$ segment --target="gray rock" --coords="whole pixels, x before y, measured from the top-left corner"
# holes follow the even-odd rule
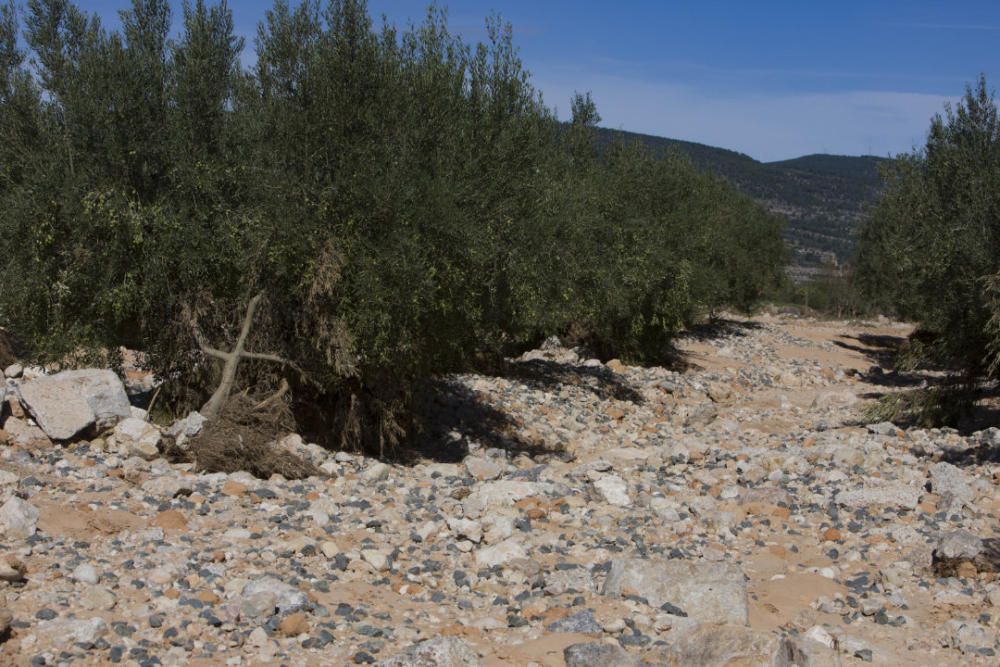
[[[697,427],[701,427],[706,426],[716,419],[718,415],[718,410],[713,404],[705,404],[692,409],[688,414],[684,422],[686,426]]]
[[[506,507],[510,507],[517,501],[530,496],[542,496],[552,489],[552,485],[547,483],[523,481],[505,481],[487,482],[476,486],[475,490],[462,502],[466,518],[476,517]]]
[[[769,633],[754,631],[747,627],[732,625],[703,624],[685,633],[674,642],[669,650],[671,659],[670,664],[679,666],[696,665],[712,666],[735,665],[758,665],[770,667],[792,667],[792,663],[788,655],[788,648],[779,636]]]
[[[901,507],[912,510],[916,508],[919,502],[921,494],[919,490],[911,486],[901,483],[882,485],[844,491],[837,494],[835,498],[836,503],[843,506],[855,508],[862,508],[875,505]]]
[[[292,613],[303,609],[309,603],[305,593],[292,586],[272,577],[265,577],[249,583],[243,588],[242,595],[245,599],[262,594],[269,594],[273,596],[274,602],[272,606],[277,608],[280,614]]]
[[[628,485],[622,478],[617,475],[607,475],[600,478],[594,482],[594,486],[607,503],[615,506],[624,507],[632,506],[632,500],[628,493]]]
[[[154,424],[138,419],[130,417],[118,423],[114,431],[115,440],[125,451],[130,456],[137,456],[145,460],[153,460],[159,457],[158,445],[161,438],[160,432]]]
[[[896,425],[891,422],[886,421],[875,424],[868,424],[866,428],[871,434],[886,436],[895,436],[900,430]]]
[[[176,444],[183,445],[187,440],[196,436],[200,433],[205,424],[206,420],[198,411],[191,411],[185,418],[175,421],[167,430],[167,434],[175,438]]]
[[[966,576],[968,565],[972,565],[978,573],[1000,573],[1000,538],[982,538],[966,530],[956,530],[941,537],[932,553],[932,569],[938,577]]]
[[[960,529],[941,536],[933,553],[935,558],[958,559],[972,560],[983,552],[984,544],[982,539],[968,530]]]
[[[480,549],[476,554],[476,564],[480,567],[488,568],[504,564],[516,559],[527,558],[527,552],[521,540],[517,538],[510,538],[491,546]]]
[[[99,583],[99,575],[94,567],[87,563],[82,563],[74,569],[70,576],[74,580],[83,583],[93,585]]]
[[[602,591],[603,595],[639,595],[656,608],[668,603],[683,610],[694,620],[705,622],[721,622],[744,625],[749,623],[747,591],[744,575],[739,568],[731,564],[669,560],[626,559],[613,561]]]
[[[45,433],[54,440],[68,440],[92,428],[104,429],[131,415],[130,406],[124,387],[118,377],[110,370],[86,369],[74,371],[68,371],[26,382],[18,388],[21,401]]]
[[[476,651],[466,641],[453,637],[438,637],[411,646],[400,653],[377,663],[381,667],[480,667],[482,664]]]
[[[51,442],[46,434],[36,426],[29,424],[28,421],[10,415],[4,422],[2,428],[12,440],[14,442],[21,445],[30,445],[38,443],[45,443],[51,445]]]
[[[3,370],[3,374],[6,378],[15,379],[20,378],[23,373],[23,365],[15,363],[8,366]]]
[[[602,628],[595,618],[593,611],[589,610],[584,610],[561,619],[550,624],[547,628],[549,632],[576,633],[581,633],[585,634],[602,632]]]
[[[932,491],[940,496],[947,502],[950,511],[961,512],[962,506],[971,504],[974,498],[974,493],[968,482],[965,474],[962,470],[947,462],[939,462],[930,467],[929,474]]]
[[[828,408],[847,407],[856,403],[859,399],[853,392],[845,390],[833,391],[822,392],[817,395],[812,403],[812,407],[822,409]]]
[[[240,617],[245,618],[255,618],[266,617],[272,615],[277,607],[277,596],[271,592],[263,591],[248,595],[244,595],[239,601],[239,607]]]
[[[98,617],[87,619],[55,619],[38,623],[37,634],[48,638],[62,645],[68,646],[79,643],[88,644],[93,644],[101,637],[108,633],[108,625],[104,620]]]
[[[843,663],[834,649],[810,638],[801,637],[786,637],[777,661],[779,665],[787,665],[791,667],[841,667]]]
[[[9,539],[25,539],[34,535],[37,531],[37,525],[39,513],[36,507],[16,496],[12,496],[0,508],[0,533]]]
[[[495,462],[484,458],[472,456],[467,456],[464,462],[465,467],[470,476],[480,481],[493,480],[499,477],[503,473],[503,468]]]
[[[593,592],[594,588],[593,576],[589,570],[583,567],[564,570],[556,570],[549,572],[545,575],[545,594],[554,596],[562,595],[572,590],[581,593]]]
[[[608,667],[612,666],[621,667],[634,667],[639,665],[638,658],[632,656],[616,645],[603,642],[592,642],[588,643],[578,643],[566,647],[563,652],[566,667]]]
[[[79,598],[83,608],[96,611],[108,611],[112,609],[116,606],[117,602],[116,596],[107,588],[100,586],[94,586],[88,588]]]

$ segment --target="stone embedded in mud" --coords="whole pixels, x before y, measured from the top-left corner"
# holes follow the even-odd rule
[[[689,617],[702,622],[722,622],[745,626],[749,621],[747,590],[744,574],[738,567],[731,564],[669,560],[625,559],[612,561],[611,568],[603,588],[602,594],[616,596],[635,595],[646,599],[650,605],[657,608],[668,603],[685,611]]]
[[[921,492],[914,487],[901,483],[894,483],[881,486],[875,486],[848,490],[839,492],[834,499],[838,505],[855,508],[863,508],[871,506],[886,506],[899,507],[911,510],[915,509],[919,503]]]
[[[468,473],[474,478],[481,481],[488,480],[493,480],[499,477],[503,471],[502,467],[498,464],[491,460],[479,457],[469,456],[463,462]]]
[[[552,488],[552,484],[536,482],[504,480],[484,483],[476,486],[475,490],[463,500],[464,513],[468,517],[477,517],[504,507],[510,507],[517,501],[527,497],[543,495]]]
[[[146,460],[153,460],[159,457],[158,445],[161,439],[160,432],[156,426],[148,422],[130,417],[118,423],[114,430],[115,440],[125,451],[130,456],[137,456]]]
[[[85,584],[94,585],[98,583],[100,578],[99,574],[95,568],[89,563],[82,563],[74,569],[70,575],[70,578],[74,580]]]
[[[638,658],[631,655],[615,644],[603,642],[590,642],[588,643],[579,643],[568,646],[564,649],[563,656],[567,667],[608,667],[613,665],[617,667],[632,667],[639,664]]]
[[[489,547],[482,548],[476,552],[476,564],[480,567],[492,567],[505,564],[513,560],[523,558],[527,558],[527,552],[521,540],[517,538],[510,538],[499,543]]]
[[[582,567],[577,567],[568,569],[557,570],[546,573],[544,581],[545,594],[554,596],[564,594],[570,591],[574,591],[578,593],[590,593],[594,591],[593,576],[588,568]]]
[[[14,443],[21,445],[47,446],[52,444],[48,436],[41,429],[36,426],[32,425],[26,420],[12,415],[5,420],[3,424],[3,432],[6,433],[6,439]]]
[[[167,429],[167,433],[175,438],[176,444],[182,445],[188,440],[198,435],[203,428],[207,420],[197,411],[191,411],[187,416],[182,419],[177,420]]]
[[[69,440],[92,428],[104,429],[131,415],[130,405],[124,386],[116,374],[109,370],[86,369],[64,372],[22,383],[18,390],[22,402],[43,431],[54,440]]]
[[[595,618],[594,612],[588,609],[571,615],[549,624],[546,629],[551,632],[593,634],[600,633],[602,628]]]
[[[606,475],[601,477],[594,482],[594,486],[606,502],[614,506],[625,507],[631,506],[632,500],[628,493],[628,485],[622,478],[617,475]]]
[[[107,623],[101,618],[96,617],[87,619],[55,619],[38,623],[37,634],[53,641],[60,645],[67,646],[77,644],[92,645],[99,639],[108,633],[109,628]]]
[[[290,585],[271,577],[264,577],[246,585],[241,592],[245,601],[256,596],[261,596],[260,600],[263,600],[264,596],[270,595],[274,601],[271,608],[277,608],[280,614],[294,613],[306,607],[308,600],[305,593]]]
[[[812,403],[812,407],[817,409],[838,408],[848,407],[854,405],[859,400],[856,394],[847,390],[841,391],[832,391],[822,392],[817,395]]]
[[[965,473],[957,467],[947,462],[938,462],[930,467],[929,474],[931,485],[931,490],[948,502],[950,513],[959,513],[964,505],[971,505],[975,495],[967,480]]]
[[[968,530],[960,529],[948,533],[940,537],[932,554],[932,569],[937,576],[944,577],[973,575],[980,572],[989,573],[1000,572],[1000,538],[981,538]]]
[[[461,639],[454,637],[438,637],[413,645],[396,655],[378,662],[379,667],[480,667],[482,663],[477,653],[470,644]]]
[[[788,648],[777,634],[756,631],[744,626],[720,624],[703,624],[679,636],[668,650],[671,666],[716,665],[764,665],[778,667],[799,667],[798,663],[793,663],[788,657]]]
[[[481,543],[483,535],[483,530],[480,522],[466,519],[448,517],[446,521],[450,530],[458,537],[464,538],[474,543]]]

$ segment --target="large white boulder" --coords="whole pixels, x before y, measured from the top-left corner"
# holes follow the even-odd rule
[[[44,432],[54,440],[69,440],[92,428],[104,429],[131,415],[129,401],[122,382],[113,371],[98,369],[71,370],[20,384],[19,391],[21,401]]]

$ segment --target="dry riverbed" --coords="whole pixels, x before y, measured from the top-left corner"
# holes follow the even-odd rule
[[[909,331],[894,323],[817,322],[764,316],[687,336],[676,369],[601,364],[555,345],[527,354],[504,377],[455,376],[429,405],[441,426],[432,457],[403,465],[323,450],[292,435],[282,443],[324,469],[328,478],[258,480],[244,473],[197,475],[140,447],[141,431],[131,449],[109,438],[52,445],[23,412],[16,393],[32,381],[10,380],[0,466],[0,653],[0,665],[260,665],[574,665],[997,665],[1000,648],[1000,583],[991,571],[990,539],[1000,536],[1000,466],[987,455],[1000,447],[1000,430],[969,434],[860,424],[860,407],[873,396],[896,389],[898,378],[871,370],[885,344]]]

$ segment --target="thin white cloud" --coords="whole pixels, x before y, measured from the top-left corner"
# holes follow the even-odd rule
[[[775,78],[800,77],[812,79],[848,79],[885,80],[923,82],[954,82],[963,78],[959,75],[930,75],[908,72],[869,70],[844,70],[791,67],[722,67],[679,60],[652,61],[623,59],[604,56],[597,56],[592,61],[596,66],[605,67],[607,72],[618,71],[678,72],[688,75],[697,75],[704,74],[761,78]]]
[[[739,151],[765,161],[791,158],[812,153],[871,154],[884,156],[909,150],[924,143],[931,116],[940,111],[949,98],[936,95],[890,91],[867,91],[804,93],[729,93],[725,90],[705,90],[691,86],[636,80],[617,76],[580,74],[576,78],[561,70],[555,78],[540,72],[534,79],[549,105],[566,110],[571,95],[575,90],[592,92],[605,126],[703,143]]]
[[[895,25],[903,27],[908,27],[922,29],[937,30],[960,31],[1000,31],[1000,25],[988,24],[962,24],[944,23],[926,22],[924,23],[903,23]]]

